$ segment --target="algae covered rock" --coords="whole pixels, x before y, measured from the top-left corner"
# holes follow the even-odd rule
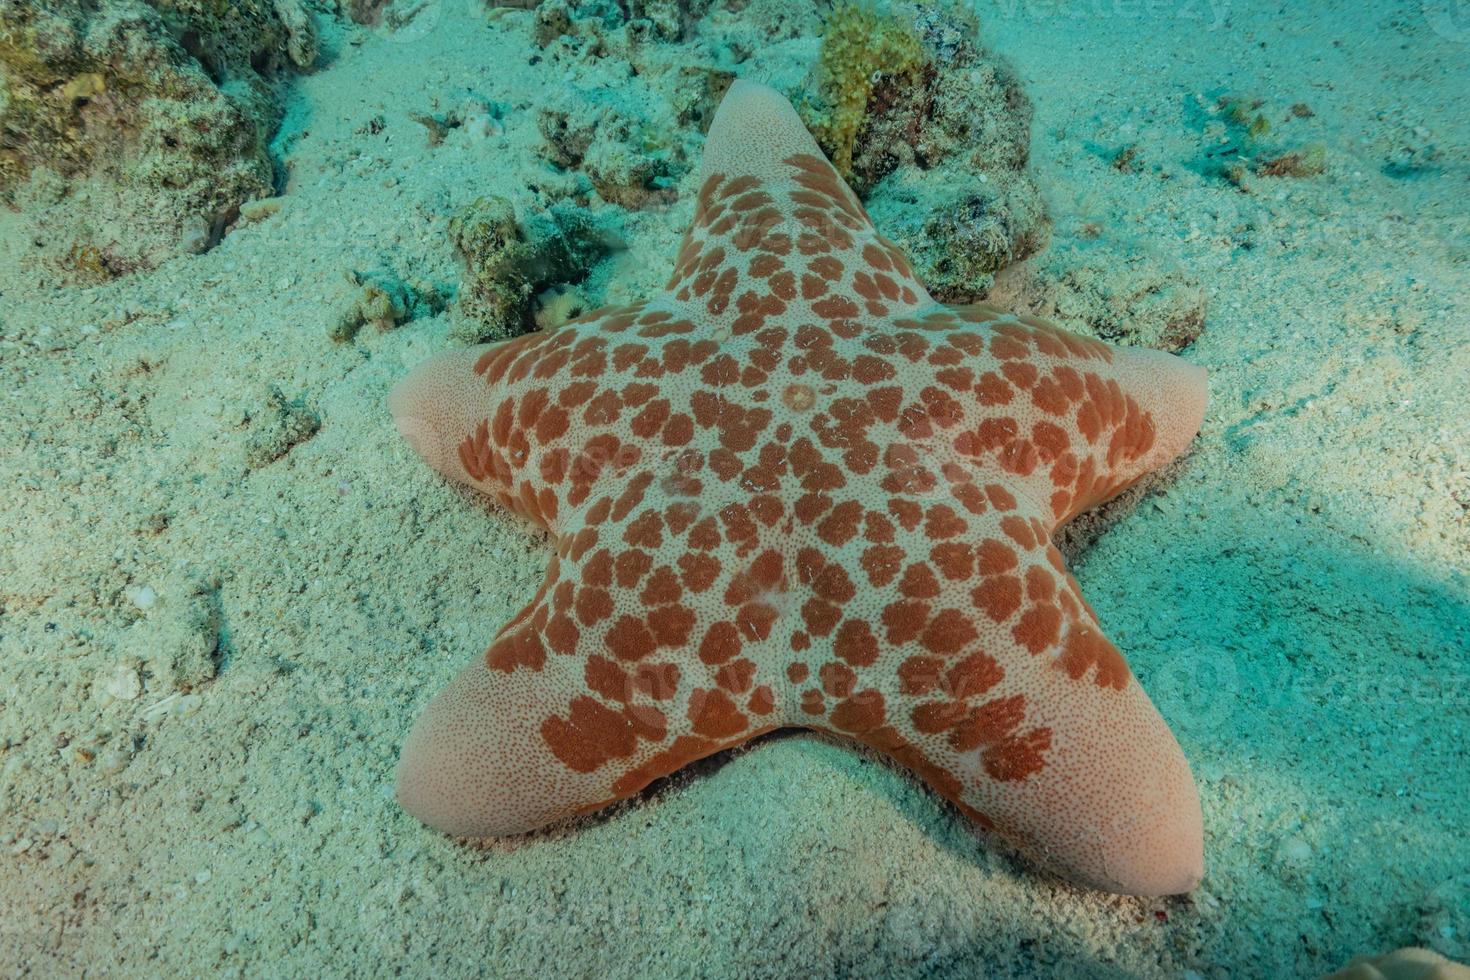
[[[248,200],[271,195],[274,170],[265,148],[280,116],[275,85],[284,72],[310,66],[317,53],[310,17],[298,0],[148,0],[111,0],[107,3],[59,0],[42,5],[15,0],[0,0],[0,199],[13,206],[23,204],[36,222],[37,263],[66,281],[94,281],[153,266],[170,255],[209,248]]]
[[[1049,226],[1039,192],[1025,172],[1005,172],[936,180],[931,174],[915,180],[922,172],[907,167],[886,179],[870,196],[866,205],[871,216],[907,253],[932,295],[944,302],[968,302],[991,286],[996,272],[1041,250],[1048,241]]]
[[[986,299],[1007,304],[1034,315],[1050,318],[1108,341],[1134,346],[1144,346],[1176,353],[1194,342],[1205,328],[1206,296],[1198,281],[1183,268],[1133,246],[1126,248],[1099,243],[1087,244],[1075,243],[1051,250],[1032,268],[1019,270],[990,292]]]
[[[1066,270],[1058,280],[1054,300],[1058,317],[1085,321],[1098,337],[1108,341],[1176,352],[1193,343],[1203,330],[1206,306],[1204,294],[1197,282],[1181,269],[1168,269],[1143,256],[1132,254],[1085,261]]]
[[[686,21],[690,13],[688,9],[690,5],[682,0],[628,0],[628,11],[631,19],[642,19],[649,23],[655,36],[664,41],[677,41],[681,39],[686,27]]]
[[[828,18],[802,115],[825,151],[861,195],[903,165],[930,169],[958,159],[981,172],[1023,170],[1028,158],[1032,108],[1009,68],[980,50],[978,24],[965,9],[942,3],[894,4],[889,14],[860,3],[837,4]]]
[[[678,141],[671,135],[675,124],[660,111],[641,116],[628,111],[632,108],[599,92],[578,93],[553,105],[542,107],[537,114],[537,126],[543,138],[545,158],[559,167],[583,172],[603,200],[635,211],[652,203],[668,203],[676,197],[675,183],[690,167]]]
[[[552,286],[579,281],[607,250],[606,240],[589,211],[563,200],[544,207],[527,207],[522,218],[508,199],[495,196],[480,197],[451,220],[448,232],[466,264],[466,277],[459,294],[459,310],[464,319],[464,327],[456,332],[466,341],[502,339],[523,333],[532,326],[531,299]]]
[[[893,3],[886,13],[861,3],[846,2],[835,5],[827,20],[818,60],[809,78],[802,113],[819,142],[860,195],[873,218],[911,257],[919,275],[937,298],[949,301],[971,300],[991,286],[995,272],[1042,249],[1050,232],[1040,194],[1026,170],[1032,108],[1010,69],[980,48],[978,23],[964,8],[945,3]]]
[[[149,608],[140,628],[142,639],[136,652],[141,656],[143,678],[151,691],[191,691],[214,679],[219,669],[222,621],[217,579],[175,575],[164,584],[158,601]]]
[[[417,318],[435,316],[447,306],[440,285],[415,275],[399,272],[402,260],[396,261],[387,256],[380,256],[376,262],[363,267],[344,270],[344,286],[335,317],[328,320],[328,336],[336,342],[348,342],[355,338],[362,327],[371,325],[380,330],[389,330]]]
[[[296,445],[312,437],[321,427],[320,417],[301,398],[289,399],[276,387],[271,386],[268,390],[263,406],[251,412],[249,418],[251,433],[246,445],[245,464],[251,470],[259,469],[286,455]]]
[[[920,98],[923,74],[932,70],[915,29],[900,18],[880,12],[870,4],[846,0],[835,5],[827,19],[817,68],[817,109],[808,111],[807,124],[839,172],[860,192],[871,182],[872,152],[881,148],[884,141],[872,138],[871,128],[884,123],[889,110],[897,103]]]

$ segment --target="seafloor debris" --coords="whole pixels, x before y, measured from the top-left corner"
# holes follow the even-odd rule
[[[709,2],[681,0],[619,0],[615,3],[607,0],[540,0],[531,19],[531,38],[538,47],[547,48],[563,38],[568,39],[568,51],[599,57],[603,55],[627,56],[645,42],[678,42],[684,39],[689,24],[710,8]]]
[[[1251,176],[1273,178],[1304,178],[1322,174],[1326,169],[1326,149],[1320,143],[1294,144],[1285,141],[1271,118],[1274,113],[1264,99],[1222,95],[1211,105],[1200,105],[1197,111],[1205,143],[1200,159],[1194,162],[1195,169],[1207,176],[1223,179],[1249,193]],[[1280,114],[1280,126],[1312,118],[1314,114],[1304,103],[1296,103]]]
[[[115,0],[105,5],[75,0],[56,0],[48,5],[0,2],[0,198],[24,206],[37,225],[36,259],[64,282],[92,282],[153,265],[174,253],[207,249],[233,220],[244,201],[271,195],[273,174],[265,146],[280,116],[275,85],[282,72],[311,66],[317,51],[311,20],[300,0],[243,0],[226,4],[203,0]]]
[[[1142,168],[1139,158],[1140,146],[1135,142],[1124,147],[1112,158],[1111,166],[1121,173],[1136,173],[1141,172]]]
[[[498,117],[499,108],[480,98],[471,95],[458,107],[442,113],[410,112],[409,118],[424,127],[430,147],[437,147],[443,144],[451,132],[462,129],[476,136],[485,137],[502,134],[503,127]],[[381,132],[386,124],[381,116],[376,116],[358,131],[374,134]]]
[[[1276,177],[1305,177],[1318,175],[1325,171],[1325,149],[1320,145],[1313,145],[1303,149],[1289,151],[1276,156],[1260,159],[1256,163],[1254,172],[1259,176]]]
[[[334,340],[344,341],[352,339],[363,325],[372,324],[381,329],[388,329],[408,320],[411,295],[405,284],[393,276],[368,274],[353,270],[346,275],[353,290],[350,302],[328,332]]]
[[[1386,176],[1398,180],[1413,179],[1444,172],[1444,152],[1433,139],[1431,131],[1413,116],[1383,121],[1383,130],[1377,141],[1384,145],[1384,162],[1381,169]]]

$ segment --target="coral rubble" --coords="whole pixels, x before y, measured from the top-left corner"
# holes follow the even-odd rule
[[[197,0],[111,0],[106,4],[63,0],[43,5],[5,0],[0,3],[0,199],[24,207],[36,221],[37,262],[65,282],[93,282],[154,265],[171,255],[210,248],[246,201],[271,195],[274,175],[266,147],[279,118],[278,81],[284,73],[310,67],[318,49],[310,16],[299,0],[247,0],[226,4]]]

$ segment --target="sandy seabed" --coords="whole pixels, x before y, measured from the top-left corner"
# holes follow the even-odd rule
[[[560,84],[532,59],[525,12],[489,18],[466,2],[437,2],[409,39],[326,29],[324,66],[295,82],[276,150],[289,176],[279,212],[236,229],[216,248],[98,288],[42,291],[26,272],[23,216],[0,213],[0,782],[0,971],[7,975],[986,976],[1280,977],[1322,974],[1358,954],[1414,943],[1470,953],[1470,751],[1470,113],[1470,29],[1430,3],[980,4],[984,43],[1015,66],[1036,109],[1031,164],[1062,242],[1092,236],[1120,254],[1158,255],[1189,270],[1209,299],[1204,334],[1183,356],[1210,369],[1213,403],[1188,459],[1087,520],[1064,543],[1085,592],[1192,760],[1205,808],[1207,878],[1190,898],[1139,900],[1074,890],[1006,854],[905,773],[816,736],[784,733],[699,765],[613,812],[527,839],[466,848],[425,829],[396,806],[390,788],[399,743],[422,706],[535,591],[549,553],[519,524],[435,478],[393,431],[383,396],[413,363],[451,343],[449,313],[334,343],[347,271],[382,264],[450,284],[459,274],[444,225],[453,208],[538,171],[534,104]],[[1191,119],[1225,92],[1311,107],[1299,131],[1327,148],[1325,175],[1256,182],[1248,194],[1188,167],[1201,138]],[[666,276],[690,202],[630,216],[610,300],[638,299]],[[435,148],[409,114],[460,103],[468,90],[507,108],[493,133],[454,132]],[[290,403],[305,406],[321,425],[263,466],[259,447],[292,430]],[[814,40],[764,51],[760,67],[795,71],[812,58]],[[218,675],[185,691],[168,680],[203,655]],[[1117,148],[1137,144],[1144,165],[1134,174],[1110,166]]]

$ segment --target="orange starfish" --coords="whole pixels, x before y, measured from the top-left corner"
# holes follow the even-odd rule
[[[455,836],[515,835],[628,796],[689,762],[781,727],[809,727],[849,737],[891,755],[981,824],[995,828],[1072,881],[1121,893],[1164,894],[1191,890],[1202,875],[1201,813],[1190,771],[1174,738],[1087,605],[1050,539],[1058,524],[1110,497],[1183,451],[1200,427],[1207,394],[1204,371],[1165,353],[1111,346],[983,305],[945,306],[932,300],[897,247],[881,236],[780,94],[737,81],[716,113],[706,146],[696,212],[665,291],[646,303],[597,311],[558,329],[439,356],[416,368],[389,399],[400,430],[440,473],[486,492],[550,532],[556,551],[538,594],[424,712],[402,752],[397,797],[418,818]]]

